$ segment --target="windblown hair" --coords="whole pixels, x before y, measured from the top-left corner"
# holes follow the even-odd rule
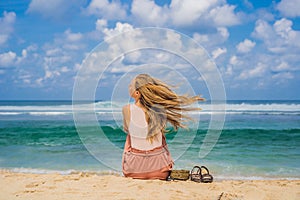
[[[165,83],[146,74],[140,74],[135,77],[135,90],[139,91],[141,95],[140,102],[146,109],[146,116],[148,124],[148,133],[147,138],[151,143],[155,135],[162,131],[164,134],[165,132],[166,125],[168,121],[174,128],[176,131],[179,127],[186,128],[186,126],[182,123],[186,120],[191,120],[191,118],[182,113],[189,111],[197,110],[201,110],[200,108],[190,107],[186,107],[198,101],[203,101],[204,99],[199,96],[195,96],[179,95],[172,91],[169,86]]]

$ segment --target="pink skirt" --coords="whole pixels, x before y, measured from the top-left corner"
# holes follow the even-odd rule
[[[170,153],[166,145],[161,146],[148,151],[135,149],[127,146],[129,141],[126,141],[123,156],[122,163],[123,173],[125,177],[128,177],[140,179],[157,179],[166,180],[173,166],[173,161],[171,157]]]

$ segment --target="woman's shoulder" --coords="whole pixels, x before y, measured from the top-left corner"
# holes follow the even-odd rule
[[[125,111],[129,109],[130,109],[131,104],[126,104],[128,105],[124,105],[122,108],[123,111]]]
[[[128,105],[124,105],[122,108],[122,112],[125,114],[128,114],[130,111],[130,104],[126,104]]]

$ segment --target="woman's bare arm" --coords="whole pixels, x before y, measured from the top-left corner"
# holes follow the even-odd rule
[[[128,128],[130,116],[130,105],[125,105],[127,106],[124,106],[122,110],[123,118],[123,128],[124,132],[128,133]]]

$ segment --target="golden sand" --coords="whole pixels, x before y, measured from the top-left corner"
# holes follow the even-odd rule
[[[140,180],[111,175],[100,176],[96,174],[86,173],[80,173],[67,175],[55,174],[38,174],[18,173],[6,171],[0,171],[0,200],[12,200],[16,199],[29,200],[85,200],[128,199],[135,199],[139,200],[146,199],[170,199],[174,200],[181,199],[186,199],[191,200],[196,199],[221,200],[230,199],[235,200],[239,199],[252,200],[274,200],[278,199],[283,200],[300,200],[300,180],[234,180],[216,181],[212,183],[198,183],[190,181],[171,181],[149,180]]]

